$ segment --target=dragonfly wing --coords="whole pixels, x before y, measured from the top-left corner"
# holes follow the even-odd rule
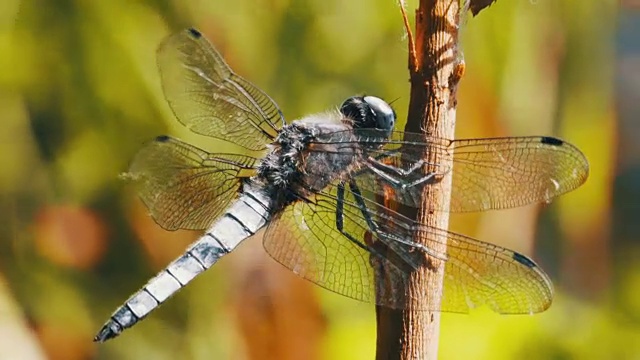
[[[135,183],[140,196],[156,222],[166,230],[187,229],[198,230],[207,228],[226,209],[228,205],[237,195],[242,183],[241,179],[253,175],[256,158],[234,154],[212,154],[174,138],[162,136],[145,145],[136,155],[130,167],[128,175]]]
[[[453,211],[464,212],[517,207],[534,203],[549,202],[556,197],[577,188],[587,180],[589,170],[588,161],[581,151],[571,144],[559,139],[550,137],[512,137],[508,138],[478,139],[463,139],[452,141],[454,168],[451,207]]]
[[[271,221],[264,236],[263,244],[266,250],[274,259],[300,276],[322,287],[335,292],[364,302],[377,303],[394,308],[400,307],[404,289],[400,287],[400,293],[376,300],[375,273],[371,262],[376,251],[363,240],[367,231],[367,227],[356,207],[347,205],[344,212],[344,231],[353,235],[353,239],[346,238],[336,227],[336,211],[337,201],[334,190],[327,193],[319,193],[306,201],[295,202],[276,215]],[[401,270],[381,256],[377,260],[389,265],[389,276],[399,284],[405,284],[408,272]]]
[[[428,240],[428,244],[446,238],[447,260],[445,264],[445,272],[441,310],[451,312],[465,312],[469,309],[484,305],[501,314],[530,314],[544,311],[550,306],[553,296],[553,289],[551,281],[541,268],[526,256],[496,245],[480,241],[463,235],[424,226],[420,226],[419,234]]]
[[[526,314],[542,311],[549,307],[552,297],[552,285],[546,274],[529,258],[504,248],[443,230],[439,230],[413,221],[374,202],[361,198],[377,230],[373,232],[353,192],[347,190],[342,206],[344,231],[353,237],[349,238],[336,229],[336,208],[340,207],[336,187],[304,201],[299,201],[291,205],[273,219],[264,237],[264,247],[272,257],[297,274],[325,288],[352,298],[393,308],[405,308],[409,296],[424,298],[428,293],[406,292],[410,273],[421,266],[427,266],[435,259],[445,260],[442,304],[432,304],[427,310],[458,312],[466,312],[471,308],[485,304],[498,313],[515,313]],[[426,245],[420,246],[413,242],[414,233],[426,239]],[[439,252],[443,247],[443,241],[447,241],[445,253]],[[377,274],[375,269],[384,269],[384,274]]]
[[[233,72],[218,52],[197,30],[188,29],[167,38],[160,46],[157,54],[163,89],[166,98],[179,121],[191,130],[196,133],[229,141],[251,150],[263,150],[277,135],[279,127],[284,122],[282,114],[275,102],[266,94],[249,82]]]
[[[589,169],[587,159],[576,147],[557,138],[545,137],[520,137],[450,140],[428,137],[421,134],[395,133],[391,140],[384,141],[356,136],[361,143],[376,142],[385,147],[368,152],[370,156],[391,167],[405,171],[418,164],[418,169],[406,175],[391,171],[386,172],[408,184],[418,182],[427,173],[437,173],[431,180],[417,184],[437,188],[443,185],[439,180],[443,174],[451,170],[451,166],[444,162],[453,163],[453,178],[450,212],[468,212],[510,208],[536,203],[547,202],[578,187],[586,181]],[[396,201],[412,207],[420,207],[422,186],[395,187],[389,192],[389,183],[366,167],[353,175],[358,185],[369,198],[375,194],[390,196]],[[426,162],[427,154],[437,154],[437,158],[444,160],[442,164],[430,164]],[[437,194],[445,193],[438,188]]]

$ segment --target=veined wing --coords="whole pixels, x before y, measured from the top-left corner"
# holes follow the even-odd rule
[[[468,139],[454,140],[451,145],[453,149],[453,194],[451,207],[459,212],[509,208],[517,207],[533,203],[548,202],[558,196],[575,189],[583,184],[588,177],[589,167],[587,159],[581,151],[571,144],[557,138],[544,137],[512,137],[488,139]]]
[[[325,288],[352,298],[393,308],[405,308],[409,296],[424,298],[426,293],[407,293],[407,284],[411,272],[419,266],[427,265],[434,259],[445,260],[443,297],[441,304],[433,304],[427,309],[454,312],[466,312],[471,308],[485,304],[498,313],[512,313],[519,314],[540,312],[549,307],[552,297],[552,285],[545,273],[531,260],[525,256],[501,247],[483,242],[461,235],[425,226],[361,197],[348,187],[341,202],[340,187],[334,187],[309,199],[295,202],[273,218],[264,236],[264,247],[272,257],[295,273]],[[426,248],[411,242],[415,233],[427,239]],[[384,276],[376,276],[374,268],[384,269]],[[446,253],[439,252],[443,244],[443,240],[447,242]],[[365,203],[365,211],[360,204]]]
[[[237,195],[242,183],[242,179],[252,176],[257,159],[243,155],[231,154],[212,154],[174,138],[166,136],[160,136],[141,149],[136,155],[130,167],[128,176],[135,181],[140,196],[156,222],[166,230],[186,229],[199,230],[207,228],[219,216],[224,212],[228,205]]]
[[[554,198],[578,187],[586,181],[589,169],[587,160],[577,147],[558,138],[537,136],[449,140],[425,136],[417,133],[394,133],[390,140],[384,140],[372,130],[354,130],[355,134],[334,134],[318,139],[319,143],[347,139],[340,145],[346,156],[352,156],[354,147],[373,149],[368,151],[368,156],[390,167],[375,166],[378,174],[362,164],[361,169],[352,175],[365,196],[370,197],[374,194],[392,196],[395,201],[414,207],[420,207],[422,185],[437,188],[443,185],[439,180],[450,169],[450,165],[442,165],[448,162],[453,164],[452,194],[449,212],[467,212],[511,208],[533,203],[548,202]],[[400,180],[402,184],[415,185],[406,187],[396,186],[393,193],[386,192],[384,186],[391,185],[379,173]],[[429,152],[444,160],[443,164],[429,164],[426,159]],[[436,176],[420,183],[428,172],[435,172]],[[385,146],[381,149],[375,149],[376,145]]]
[[[266,94],[249,82],[234,73],[214,47],[196,29],[188,29],[167,38],[160,46],[157,53],[159,67],[165,96],[174,113],[181,123],[196,133],[229,141],[251,150],[264,150],[278,133],[278,129],[284,122],[283,115],[274,101]]]

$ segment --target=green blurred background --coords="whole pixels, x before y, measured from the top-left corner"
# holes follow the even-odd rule
[[[129,186],[119,178],[140,145],[159,134],[171,134],[215,151],[226,145],[188,133],[174,119],[162,95],[155,60],[155,49],[163,37],[185,27],[196,26],[218,47],[235,71],[260,86],[278,102],[288,119],[334,107],[351,94],[374,94],[392,101],[404,122],[408,101],[407,45],[398,4],[392,0],[208,0],[173,1],[1,0],[0,7],[0,107],[3,127],[0,140],[0,359],[251,359],[373,359],[375,352],[375,308],[331,293],[302,281],[266,256],[258,239],[249,240],[144,321],[113,341],[98,346],[90,341],[112,311],[185,248],[199,234],[191,232],[165,232],[153,223]],[[640,129],[636,116],[640,107],[640,11],[638,1],[502,0],[463,24],[461,42],[467,66],[459,91],[457,136],[557,135],[579,146],[590,160],[591,172],[587,185],[549,205],[453,217],[451,229],[532,255],[553,278],[557,295],[549,311],[533,316],[500,316],[482,308],[469,315],[444,314],[441,327],[440,359],[640,359]],[[418,1],[407,2],[411,19]]]

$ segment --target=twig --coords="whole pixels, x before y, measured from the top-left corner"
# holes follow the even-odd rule
[[[460,61],[458,50],[459,0],[421,0],[416,15],[416,31],[415,46],[412,42],[413,37],[409,35],[409,66],[411,90],[407,124],[405,130],[445,138],[453,138],[454,132],[456,105],[456,86],[464,69],[464,64]],[[444,261],[428,257],[425,261],[428,265],[411,274],[406,299],[406,310],[399,310],[377,307],[378,332],[377,359],[437,359],[440,314],[436,311],[423,311],[419,309],[438,309],[441,299],[444,269]],[[419,210],[399,206],[398,211],[423,224],[442,229],[447,229],[449,217],[447,211],[433,212],[434,207],[448,209],[448,204],[440,204],[441,199],[450,199],[451,173],[440,181],[450,185],[441,187],[444,194],[436,193],[434,189],[426,188],[422,195],[422,205]],[[436,245],[416,236],[415,241],[441,253],[446,253],[446,245]],[[430,164],[452,165],[446,163],[435,154],[423,154]],[[446,239],[438,239],[440,244],[446,244]]]
[[[418,64],[416,58],[416,52],[415,43],[413,35],[406,11],[406,5],[404,0],[398,0],[405,30],[407,34],[408,39],[409,57],[409,66],[412,67],[411,71],[417,72],[418,68]]]

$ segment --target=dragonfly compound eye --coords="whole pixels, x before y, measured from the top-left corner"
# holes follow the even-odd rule
[[[343,115],[351,120],[354,128],[365,129],[373,129],[384,130],[385,133],[392,131],[395,124],[396,116],[395,112],[388,103],[378,97],[368,96],[362,97],[356,96],[347,99],[341,106],[340,110]]]
[[[366,96],[362,99],[369,105],[371,111],[375,118],[375,128],[383,130],[393,130],[395,124],[396,116],[395,112],[389,104],[385,101],[377,97],[371,96]]]

